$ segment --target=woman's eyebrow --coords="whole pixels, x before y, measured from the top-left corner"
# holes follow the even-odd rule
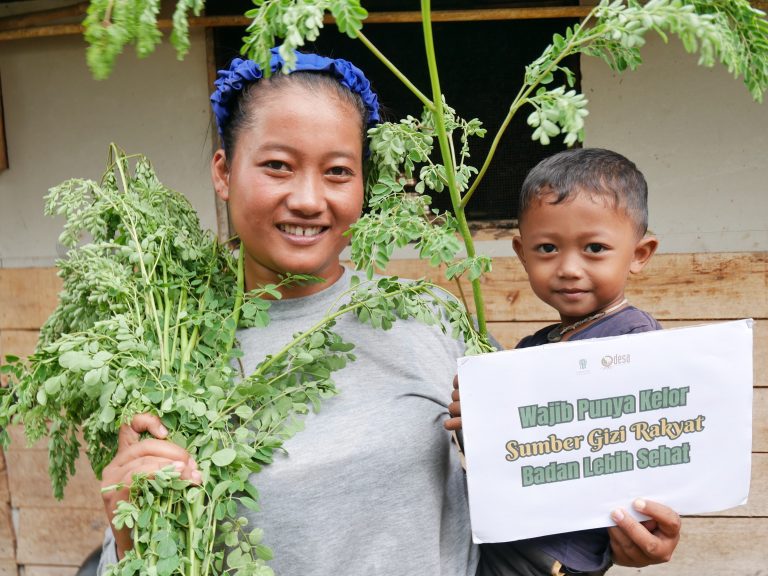
[[[284,152],[299,155],[304,155],[300,148],[295,147],[281,142],[271,142],[267,141],[258,145],[255,149],[262,151],[271,151]],[[338,158],[344,158],[355,161],[360,158],[360,154],[350,150],[339,149],[326,152],[321,157],[325,159]]]

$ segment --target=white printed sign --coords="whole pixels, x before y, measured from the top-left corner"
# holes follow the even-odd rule
[[[630,506],[638,496],[662,502],[682,514],[713,512],[745,503],[749,488],[751,459],[752,371],[752,319],[714,324],[607,338],[568,342],[462,358],[458,363],[470,508],[473,537],[477,543],[510,541],[542,535],[612,525],[609,512],[620,507],[642,519]]]

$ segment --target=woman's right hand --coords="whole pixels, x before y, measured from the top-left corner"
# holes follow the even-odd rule
[[[117,490],[108,490],[101,493],[109,522],[115,536],[118,558],[122,558],[125,552],[132,547],[131,530],[127,528],[117,530],[112,523],[115,511],[119,502],[128,499],[133,476],[140,473],[151,474],[160,469],[172,465],[180,472],[181,478],[200,485],[202,478],[195,462],[183,448],[167,440],[168,432],[157,416],[150,414],[137,414],[129,424],[121,426],[119,432],[117,453],[112,461],[103,469],[101,485],[102,489],[118,485],[123,486]],[[150,433],[154,438],[141,439],[141,433]]]

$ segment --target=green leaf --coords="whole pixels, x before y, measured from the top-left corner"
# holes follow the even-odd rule
[[[257,501],[252,498],[245,496],[241,496],[239,499],[240,503],[245,507],[251,510],[256,512],[260,511],[260,507]]]
[[[158,560],[156,565],[157,571],[157,576],[170,576],[177,570],[180,565],[180,558],[176,555],[172,555],[174,556],[162,557]]]
[[[211,456],[211,460],[216,466],[223,467],[228,465],[232,463],[235,459],[237,455],[236,451],[232,448],[225,448],[216,452]]]
[[[178,547],[171,534],[167,532],[161,532],[157,534],[157,542],[156,551],[160,558],[167,558],[177,555]]]
[[[211,493],[211,500],[216,501],[228,490],[231,485],[231,481],[227,480],[223,480],[216,485]]]
[[[110,424],[114,421],[116,416],[115,409],[111,406],[107,405],[101,412],[99,417],[100,421],[106,424]]]
[[[253,547],[257,556],[257,557],[265,561],[269,561],[272,560],[274,555],[271,549],[261,544],[258,544]]]

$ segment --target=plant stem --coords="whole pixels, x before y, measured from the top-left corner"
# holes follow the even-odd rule
[[[182,498],[183,505],[187,513],[188,527],[188,549],[189,569],[186,573],[190,576],[200,576],[201,570],[200,562],[195,553],[196,533],[197,529],[196,521],[201,515],[200,504],[202,504],[206,493],[201,489],[198,496],[194,502],[190,505],[186,498]],[[212,536],[210,540],[215,540]]]
[[[169,345],[170,319],[171,315],[171,304],[169,296],[169,291],[167,274],[167,270],[165,264],[162,265],[163,279],[163,309],[164,315],[163,336],[162,345],[165,350],[165,357],[169,359],[168,365],[169,369],[172,369],[172,354]]]
[[[160,324],[154,290],[153,290],[148,272],[144,262],[144,254],[138,236],[134,220],[131,216],[125,203],[121,201],[125,212],[126,227],[128,229],[137,251],[139,268],[146,286],[146,302],[154,322],[158,343],[162,343],[163,339],[163,333]],[[124,192],[129,189],[128,182],[123,161],[128,157],[119,158],[120,154],[116,146],[113,143],[110,148],[110,155],[119,159],[113,163],[117,169],[121,179]],[[160,356],[161,370],[163,373],[167,372],[167,359],[162,345],[160,348]]]
[[[182,310],[184,310],[183,305],[184,300],[183,295],[186,295],[186,290],[183,286],[179,288],[180,293],[177,300],[176,321],[173,330],[173,338],[171,344],[171,354],[169,360],[169,364],[172,368],[176,358],[177,344],[179,336],[180,325],[182,320],[181,315]]]
[[[434,106],[431,100],[426,96],[381,52],[375,46],[359,29],[356,33],[358,39],[385,65],[430,111],[434,111]]]
[[[513,104],[495,136],[485,160],[478,174],[473,183],[461,201],[461,208],[465,208],[484,176],[489,166],[503,135],[506,130],[516,111],[520,107]],[[515,103],[518,102],[516,98]]]
[[[243,246],[241,246],[238,256],[237,269],[237,282],[235,299],[233,312],[234,324],[230,337],[227,348],[228,351],[232,349],[234,345],[244,294],[244,256],[245,250]]]
[[[200,325],[195,325],[191,333],[188,337],[188,341],[186,345],[182,344],[182,349],[180,359],[182,365],[181,367],[179,381],[184,380],[181,376],[185,373],[184,366],[190,359],[192,351],[197,346],[200,328]],[[214,251],[208,272],[205,288],[202,291],[198,300],[198,307],[197,316],[202,317],[206,307],[206,295],[210,285],[212,277],[215,271],[217,243],[214,243]]]
[[[439,80],[432,33],[430,0],[421,0],[422,21],[427,59],[432,89],[435,126],[445,169],[447,180],[447,184],[455,216],[464,242],[468,258],[475,258],[475,249],[457,187],[455,176],[455,169],[445,124],[442,95]],[[478,330],[483,336],[487,332],[483,297],[479,279],[471,281],[476,312]]]
[[[183,382],[186,376],[186,359],[185,355],[188,348],[188,333],[186,323],[180,327],[180,335],[179,346],[180,350],[179,357],[179,364],[180,362],[178,381]],[[186,310],[187,298],[187,291],[182,291],[180,298],[180,310]]]
[[[297,336],[289,343],[280,350],[272,355],[269,360],[265,361],[260,365],[258,371],[253,374],[259,376],[265,373],[273,363],[279,359],[294,346],[320,329],[336,318],[342,315],[352,311],[365,305],[365,301],[347,305],[333,312],[326,315],[323,319],[307,330]],[[414,289],[409,286],[403,286],[403,288],[388,295],[397,295],[412,291]]]
[[[545,77],[566,57],[577,52],[587,43],[594,39],[595,35],[580,37],[581,33],[585,31],[585,25],[594,15],[597,8],[596,6],[582,21],[579,31],[570,39],[569,43],[559,56],[553,60],[549,66],[529,85],[524,84],[510,106],[509,111],[496,134],[482,167],[474,181],[461,202],[462,209],[466,206],[482,180],[494,156],[499,143],[508,126],[518,109],[523,105],[534,88],[539,85],[541,79]]]

